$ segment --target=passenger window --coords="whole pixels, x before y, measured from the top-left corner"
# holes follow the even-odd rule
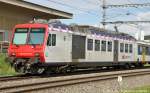
[[[120,52],[124,52],[124,43],[120,43]]]
[[[95,51],[100,51],[100,40],[95,40]]]
[[[106,51],[106,41],[102,41],[101,44],[101,51]]]
[[[138,45],[138,55],[141,55],[142,53],[142,46]]]
[[[47,46],[56,46],[56,34],[49,34],[47,42]]]
[[[112,42],[110,41],[108,41],[108,51],[111,52],[112,50]]]
[[[56,46],[56,34],[52,34],[52,46]]]
[[[150,55],[150,47],[148,47],[148,55]]]
[[[131,43],[129,46],[129,52],[132,53],[133,51],[133,47]]]
[[[93,39],[88,39],[88,45],[87,46],[88,50],[93,50]]]
[[[128,53],[128,44],[125,44],[125,53]]]

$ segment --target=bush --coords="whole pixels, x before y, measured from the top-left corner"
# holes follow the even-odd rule
[[[5,76],[12,75],[16,75],[16,73],[14,69],[12,68],[7,60],[7,59],[6,55],[2,54],[0,54],[0,76]]]

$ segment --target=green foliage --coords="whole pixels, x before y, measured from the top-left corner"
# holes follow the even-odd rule
[[[0,76],[2,76],[15,75],[16,74],[15,70],[11,67],[8,61],[6,60],[7,58],[4,54],[0,54]]]
[[[122,93],[150,93],[150,86],[143,86],[145,87],[136,88],[132,90],[126,90]]]
[[[143,65],[146,66],[150,66],[150,64],[146,63],[148,64]]]

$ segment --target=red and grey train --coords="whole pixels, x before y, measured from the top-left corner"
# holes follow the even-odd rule
[[[77,68],[95,68],[113,66],[123,66],[128,68],[131,66],[143,66],[145,63],[150,61],[150,43],[145,42],[141,41],[137,41],[136,39],[129,35],[122,33],[106,31],[101,31],[94,29],[88,29],[84,30],[76,29],[72,29],[74,28],[59,22],[53,22],[55,23],[43,24],[39,23],[35,23],[19,24],[15,26],[13,30],[11,42],[8,50],[9,58],[11,59],[11,63],[14,67],[17,72],[28,73],[42,73],[47,72],[66,71],[70,70],[70,71]]]

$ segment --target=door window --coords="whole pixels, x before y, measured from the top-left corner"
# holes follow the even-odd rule
[[[56,46],[56,34],[49,34],[47,44],[47,46]]]

